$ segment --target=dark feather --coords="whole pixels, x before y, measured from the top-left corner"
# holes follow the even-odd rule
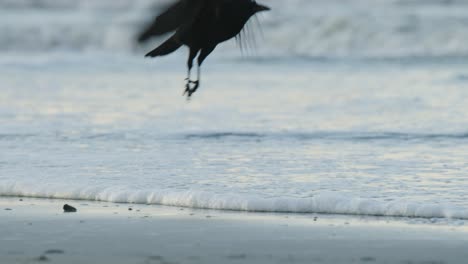
[[[182,43],[177,40],[176,37],[172,37],[166,41],[155,49],[144,56],[149,57],[154,57],[161,56],[169,54],[173,52],[182,46]]]
[[[195,19],[205,3],[205,0],[179,0],[179,1],[171,5],[168,9],[158,16],[156,18],[153,23],[148,26],[144,31],[140,33],[138,38],[138,42],[143,42],[154,36],[162,35],[169,32],[174,31],[182,25],[190,23]]]

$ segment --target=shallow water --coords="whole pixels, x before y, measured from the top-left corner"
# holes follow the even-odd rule
[[[468,219],[468,142],[467,79],[466,47],[454,45],[465,37],[461,27],[450,27],[450,31],[440,31],[451,41],[432,43],[434,36],[423,30],[439,19],[451,25],[463,24],[464,19],[453,14],[463,13],[463,4],[444,5],[437,2],[426,4],[414,1],[381,1],[366,8],[365,1],[354,1],[354,12],[344,9],[341,1],[318,2],[325,12],[312,11],[302,14],[327,20],[349,15],[352,22],[342,22],[345,33],[335,33],[331,39],[308,33],[306,54],[286,41],[299,22],[294,17],[273,29],[276,16],[287,16],[291,10],[284,8],[258,18],[263,24],[263,38],[254,56],[241,56],[233,42],[226,44],[210,57],[203,69],[202,87],[189,103],[182,97],[186,50],[165,58],[150,61],[142,58],[146,47],[134,48],[130,38],[147,15],[151,1],[139,1],[135,6],[123,1],[110,10],[102,11],[113,3],[104,1],[101,7],[84,1],[59,8],[51,1],[42,1],[47,8],[28,5],[24,0],[22,6],[10,7],[9,16],[14,19],[22,12],[29,12],[52,23],[42,26],[31,17],[9,31],[17,32],[33,25],[39,27],[44,41],[39,38],[33,51],[28,47],[32,42],[14,39],[19,45],[1,45],[0,72],[0,195],[17,195],[146,203],[234,210],[292,212],[311,212],[423,217],[450,217]],[[344,35],[360,36],[355,32],[346,32],[360,13],[380,9],[391,5],[390,14],[397,17],[420,16],[412,33],[389,34],[402,20],[385,20],[388,27],[365,23],[355,30],[376,30],[377,39],[385,37],[386,48],[374,43],[375,39],[368,36],[356,43],[345,39]],[[102,18],[102,14],[113,17],[124,13],[132,17],[127,24],[116,18],[109,27],[97,25],[98,32],[126,28],[106,41],[114,46],[101,43],[103,34],[89,39],[87,24]],[[83,36],[72,43],[56,41],[54,24],[71,25],[69,33]],[[422,41],[418,48],[407,47],[404,42],[416,38]],[[63,15],[73,10],[80,10],[75,16]],[[272,6],[282,5],[277,1],[271,1]]]

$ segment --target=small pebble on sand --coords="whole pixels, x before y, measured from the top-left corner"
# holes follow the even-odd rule
[[[67,204],[66,203],[63,207],[64,212],[68,213],[73,212],[77,212],[77,209],[74,207]]]

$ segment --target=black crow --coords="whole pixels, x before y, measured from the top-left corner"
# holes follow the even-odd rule
[[[172,53],[183,45],[188,46],[190,50],[187,64],[188,68],[188,72],[187,81],[184,93],[187,93],[188,98],[196,91],[200,84],[200,69],[201,65],[206,58],[216,47],[220,43],[237,36],[241,31],[249,19],[258,12],[270,10],[269,7],[259,4],[254,0],[179,0],[160,15],[156,19],[140,36],[138,40],[142,42],[153,36],[160,35],[169,32],[176,31],[171,37],[158,47],[147,54],[147,57],[163,56]],[[193,60],[198,56],[197,80],[193,82],[190,78],[190,74],[193,64]]]

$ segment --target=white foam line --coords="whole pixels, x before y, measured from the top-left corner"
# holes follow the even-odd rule
[[[346,196],[336,192],[323,192],[313,197],[307,198],[287,198],[283,197],[273,198],[264,198],[252,195],[224,194],[216,194],[199,191],[147,190],[131,190],[125,187],[100,188],[96,187],[86,187],[82,188],[58,186],[38,187],[31,185],[14,183],[6,184],[0,183],[0,196],[12,196],[59,199],[68,199],[102,201],[120,203],[150,204],[205,209],[230,210],[256,212],[313,213],[380,216],[401,217],[436,218],[468,219],[468,209],[446,204],[425,204],[408,201],[400,201],[382,202],[377,200]]]

